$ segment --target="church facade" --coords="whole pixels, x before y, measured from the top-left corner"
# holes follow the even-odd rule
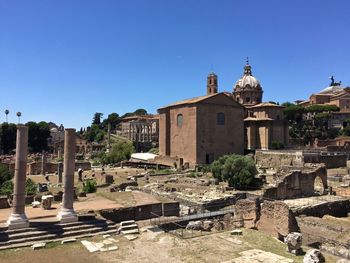
[[[180,160],[179,164],[186,163],[190,166],[208,164],[225,154],[243,154],[245,149],[268,149],[274,140],[286,146],[288,145],[288,126],[283,117],[283,107],[272,103],[262,103],[263,90],[258,80],[253,75],[248,61],[244,68],[244,74],[235,84],[232,92],[224,92],[218,93],[218,78],[216,74],[210,73],[207,78],[207,95],[172,103],[159,109],[159,155],[169,159]]]

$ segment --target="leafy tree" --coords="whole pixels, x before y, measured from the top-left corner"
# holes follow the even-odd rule
[[[144,109],[138,109],[133,112],[129,112],[124,114],[121,118],[123,118],[136,115],[139,116],[147,115],[148,114],[146,110]]]
[[[28,126],[28,145],[30,152],[41,152],[44,150],[48,150],[48,140],[50,136],[50,129],[48,123],[47,123],[43,121],[38,123],[34,122],[30,122],[26,123],[26,126]]]
[[[288,102],[286,103],[281,104],[286,107],[283,112],[287,120],[291,123],[298,122],[302,121],[303,118],[302,118],[304,111],[305,113],[305,108],[300,105],[296,105]]]
[[[134,111],[134,115],[142,116],[143,115],[147,115],[148,114],[146,110],[144,109],[138,109]]]
[[[327,105],[315,104],[310,106],[309,106],[305,108],[305,111],[308,112],[313,113],[330,112],[337,112],[341,109],[335,105]]]
[[[108,123],[110,123],[111,127],[112,130],[116,129],[117,126],[120,122],[121,118],[120,118],[119,114],[115,113],[112,113],[108,115],[107,119],[104,119],[102,123],[102,126],[106,132],[108,128]]]
[[[111,151],[104,156],[101,156],[101,162],[105,164],[117,163],[124,160],[128,160],[133,152],[135,152],[135,148],[131,142],[124,141],[122,142],[118,142],[112,145],[112,147]]]
[[[92,125],[100,125],[101,123],[101,119],[103,115],[103,113],[95,113],[93,118]]]
[[[84,136],[84,138],[90,142],[96,141],[96,139],[101,139],[101,135],[97,135],[101,132],[104,132],[102,131],[101,131],[99,125],[95,124],[94,124],[90,127],[88,127],[86,132]]]
[[[11,151],[15,149],[16,145],[16,136],[17,128],[15,124],[10,124],[6,122],[1,125],[0,126],[0,152],[1,154],[1,150],[4,154],[8,154],[12,152]]]
[[[13,177],[13,175],[9,170],[7,166],[8,165],[2,164],[0,162],[0,186],[4,184],[7,181],[12,179]]]
[[[254,185],[255,181],[255,176],[257,173],[256,167],[254,161],[250,157],[246,156],[234,155],[226,155],[213,162],[211,166],[213,175],[216,178],[220,181],[228,181],[229,186],[237,188],[245,188]]]

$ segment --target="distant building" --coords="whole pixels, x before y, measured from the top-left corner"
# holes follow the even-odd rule
[[[244,128],[243,124],[244,112],[244,108],[232,98],[231,94],[221,93],[216,93],[208,95],[181,101],[166,106],[158,110],[160,117],[159,151],[160,155],[165,156],[179,157],[190,164],[208,164],[223,155],[232,153],[243,154],[244,150]]]
[[[159,117],[159,152],[170,165],[172,160],[177,163],[187,163],[191,166],[199,164],[208,164],[225,154],[243,154],[245,149],[268,149],[274,141],[284,146],[288,146],[288,123],[283,117],[283,107],[272,103],[261,103],[263,91],[259,81],[253,76],[248,60],[242,77],[236,82],[232,93],[224,92],[218,94],[218,81],[216,73],[210,73],[207,78],[207,95],[177,102],[158,109]]]
[[[285,147],[288,146],[289,140],[288,122],[284,119],[283,110],[285,107],[271,103],[262,103],[262,99],[263,91],[260,82],[253,76],[251,68],[248,61],[244,68],[244,75],[235,83],[233,93],[234,99],[246,107],[246,115],[244,121],[245,131],[245,148],[249,150],[262,149],[268,149],[275,143],[281,147]]]
[[[345,112],[350,112],[350,87],[342,87],[340,81],[339,83],[335,82],[333,76],[331,81],[330,86],[324,89],[317,93],[310,95],[309,99],[304,101],[299,102],[298,104],[306,107],[309,106],[317,104],[334,105],[335,105],[340,108],[340,111]]]
[[[248,116],[244,120],[246,132],[246,148],[250,150],[257,149],[268,149],[272,146],[274,142],[284,146],[288,146],[289,142],[289,131],[288,122],[284,119],[283,115],[283,111],[284,107],[282,106],[270,103],[261,103],[248,108]]]
[[[143,116],[129,116],[122,119],[121,124],[121,135],[126,138],[127,138],[136,144],[137,151],[143,151],[147,150],[153,146],[157,146],[159,138],[159,115],[145,115]]]

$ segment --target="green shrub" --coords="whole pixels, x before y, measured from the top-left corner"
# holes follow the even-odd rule
[[[232,154],[234,155],[226,155],[213,162],[211,166],[212,167],[212,171],[214,178],[216,178],[220,181],[227,181],[230,187],[241,188],[245,188],[250,186],[254,186],[255,182],[255,175],[257,174],[257,170],[253,159],[247,156],[242,156]]]
[[[96,180],[92,179],[87,179],[83,184],[83,192],[88,193],[92,193],[96,192],[97,188],[97,184]]]
[[[0,164],[0,186],[7,181],[13,178],[13,175],[9,170],[7,166],[8,165],[2,164]]]
[[[0,191],[0,195],[4,195],[8,196],[12,194],[13,192],[13,184],[12,180],[9,180],[5,182],[1,185]]]
[[[133,152],[135,152],[135,149],[132,143],[124,141],[125,142],[118,142],[112,145],[112,148],[110,152],[106,154],[102,155],[102,153],[99,157],[99,158],[102,164],[109,164],[118,163],[121,161],[128,160]]]
[[[37,184],[32,180],[33,179],[27,178],[25,186],[27,196],[28,195],[34,195],[36,194],[38,190],[37,189]]]

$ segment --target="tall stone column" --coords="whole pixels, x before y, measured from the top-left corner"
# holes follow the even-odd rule
[[[75,162],[76,144],[76,140],[75,129],[65,129],[64,154],[64,168],[63,166],[64,174],[63,176],[64,190],[61,210],[57,216],[61,223],[66,223],[78,221],[78,217],[73,208],[74,194],[74,180]]]
[[[28,127],[21,125],[17,125],[16,153],[15,169],[14,184],[13,205],[13,209],[12,213],[8,219],[7,222],[8,229],[15,229],[29,227],[29,222],[25,214],[25,195],[26,169],[27,163],[28,141]]]

